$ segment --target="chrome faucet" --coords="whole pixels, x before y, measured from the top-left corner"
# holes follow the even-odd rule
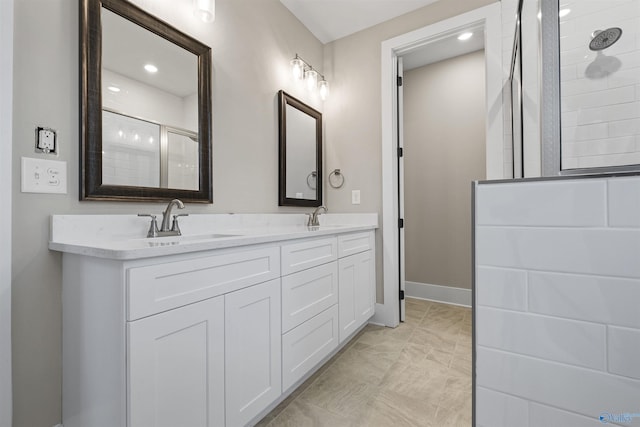
[[[183,216],[188,216],[188,214],[181,214],[173,215],[173,220],[170,228],[169,225],[171,217],[171,212],[174,205],[179,209],[184,209],[184,203],[178,199],[172,199],[163,212],[163,219],[160,228],[158,228],[156,217],[156,215],[146,214],[138,214],[138,216],[147,217],[151,217],[151,222],[147,237],[152,238],[152,237],[175,236],[180,236],[181,233],[178,222],[178,217]]]
[[[308,215],[308,219],[307,226],[319,226],[319,218],[320,212],[318,212],[322,209],[324,213],[328,213],[328,209],[324,206],[319,206],[310,214],[306,214]]]

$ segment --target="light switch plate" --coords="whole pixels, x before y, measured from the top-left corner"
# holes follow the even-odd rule
[[[24,193],[46,193],[67,194],[67,162],[63,161],[45,160],[32,158],[22,157],[21,184],[21,191]]]
[[[355,205],[359,205],[361,201],[361,197],[360,190],[352,190],[352,204]]]

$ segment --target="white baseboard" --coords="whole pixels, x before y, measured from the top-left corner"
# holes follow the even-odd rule
[[[437,285],[406,281],[405,284],[405,296],[410,297],[461,306],[471,307],[472,302],[471,289],[460,288]]]

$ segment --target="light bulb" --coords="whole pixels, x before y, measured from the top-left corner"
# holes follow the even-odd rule
[[[146,64],[144,67],[144,69],[148,72],[153,74],[154,73],[158,72],[158,68],[155,65],[151,64]]]
[[[317,85],[318,81],[317,83],[318,74],[315,70],[311,69],[305,73],[305,77],[308,90],[312,91],[312,90],[316,89]]]
[[[193,0],[194,15],[201,20],[206,23],[213,22],[215,18],[215,0]]]
[[[297,80],[302,79],[302,78],[304,74],[304,64],[302,60],[300,58],[296,57],[291,62],[293,78]]]
[[[473,36],[473,33],[471,32],[467,32],[463,33],[458,36],[458,40],[463,41],[465,41],[469,39]]]
[[[322,79],[324,80],[320,81],[318,85],[320,98],[324,101],[328,98],[329,92],[329,84],[326,80]]]

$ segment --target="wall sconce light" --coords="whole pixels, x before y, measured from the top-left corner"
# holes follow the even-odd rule
[[[203,22],[208,23],[213,22],[215,18],[215,0],[193,0],[194,15],[202,20]]]
[[[293,78],[297,80],[304,79],[305,83],[310,91],[317,89],[322,100],[326,100],[329,94],[329,84],[323,75],[317,72],[311,65],[296,54],[295,58],[291,60],[292,72]],[[318,81],[320,77],[321,81]]]

